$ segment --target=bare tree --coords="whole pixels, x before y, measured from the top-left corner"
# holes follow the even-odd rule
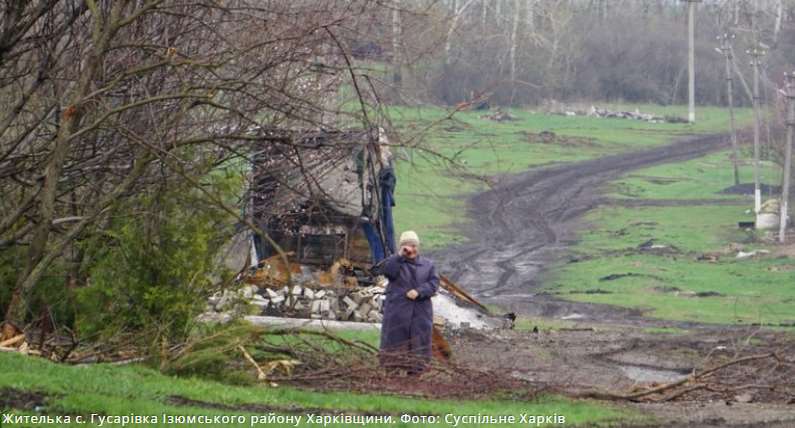
[[[115,214],[121,201],[178,182],[198,183],[215,166],[244,154],[252,141],[267,141],[269,135],[256,131],[270,126],[328,128],[327,112],[361,118],[329,102],[352,74],[346,47],[339,40],[357,37],[356,14],[369,14],[375,4],[368,1],[292,2],[261,2],[242,0],[219,2],[155,0],[133,2],[44,0],[5,2],[0,12],[4,20],[0,40],[0,94],[10,108],[0,121],[0,248],[20,254],[21,266],[13,287],[13,297],[4,316],[9,323],[22,324],[30,312],[32,294],[54,263],[66,253],[80,252],[78,242],[101,232]]]

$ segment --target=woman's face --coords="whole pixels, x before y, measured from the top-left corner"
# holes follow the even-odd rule
[[[418,245],[410,243],[409,244],[405,244],[401,247],[401,251],[404,257],[406,257],[410,259],[414,259],[417,256],[418,252]]]

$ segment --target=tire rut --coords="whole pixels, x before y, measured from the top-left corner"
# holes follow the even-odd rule
[[[639,311],[610,306],[565,301],[539,290],[547,270],[565,258],[568,246],[576,240],[576,233],[584,214],[607,201],[599,190],[604,184],[630,171],[660,164],[684,161],[702,156],[728,147],[727,135],[707,135],[678,141],[669,145],[533,170],[503,177],[492,189],[475,195],[468,200],[468,214],[474,221],[462,232],[468,239],[467,243],[452,246],[432,253],[442,271],[451,272],[450,276],[483,302],[496,304],[518,313],[539,316],[561,316],[576,313],[587,319],[598,321],[660,324],[657,320],[645,319]]]

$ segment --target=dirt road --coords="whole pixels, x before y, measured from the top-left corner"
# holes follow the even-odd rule
[[[568,259],[567,249],[575,242],[577,230],[583,228],[582,215],[601,204],[617,204],[603,195],[602,185],[629,172],[658,164],[685,161],[727,148],[729,139],[721,134],[688,139],[657,148],[535,170],[502,178],[493,189],[475,196],[468,202],[472,223],[465,232],[470,242],[431,254],[441,270],[485,303],[493,303],[519,314],[554,318],[573,317],[577,327],[551,331],[542,326],[537,332],[504,330],[481,333],[471,329],[451,334],[451,345],[457,361],[542,383],[573,397],[581,390],[630,391],[678,381],[699,370],[745,356],[757,354],[786,355],[794,343],[790,335],[737,326],[713,326],[649,319],[639,311],[607,305],[568,302],[541,291],[541,284],[549,268]],[[658,421],[637,426],[740,427],[795,427],[790,364],[737,365],[737,371],[689,388],[706,394],[685,393],[660,398],[660,402],[628,405],[635,410],[653,415]],[[725,203],[725,200],[671,200],[620,202],[629,206],[652,205],[656,206]],[[655,334],[636,327],[640,326],[675,326],[689,329],[683,334]],[[769,383],[745,394],[749,383]],[[771,376],[769,380],[759,381],[762,372]]]
[[[573,316],[585,320],[654,325],[656,321],[645,319],[639,311],[609,306],[568,302],[541,292],[539,286],[546,269],[565,258],[567,249],[574,241],[583,214],[601,204],[610,202],[599,193],[602,185],[630,171],[659,164],[684,161],[702,156],[728,147],[728,137],[724,135],[711,135],[686,139],[666,146],[540,169],[505,177],[491,190],[475,195],[469,202],[469,214],[474,222],[464,233],[471,243],[451,247],[431,254],[441,269],[485,303],[493,303],[516,313],[537,316],[556,317]],[[671,204],[682,203],[674,200]]]

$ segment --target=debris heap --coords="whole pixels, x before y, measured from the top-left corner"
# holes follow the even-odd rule
[[[244,301],[252,306],[257,315],[365,322],[382,322],[381,310],[384,298],[384,288],[380,286],[363,287],[355,289],[340,287],[327,287],[317,284],[286,286],[280,288],[266,287],[261,288],[256,285],[247,285],[236,291],[227,290],[218,292],[209,299],[209,308],[219,313],[233,310]]]
[[[277,255],[262,261],[258,266],[239,278],[238,287],[219,291],[209,298],[207,310],[201,318],[205,320],[224,320],[235,314],[248,315],[247,319],[269,319],[272,323],[279,318],[354,322],[378,324],[382,321],[387,280],[382,276],[373,276],[367,268],[340,258],[327,270],[300,264],[290,260],[287,268]],[[512,328],[512,318],[492,315],[488,309],[442,274],[439,289],[433,300],[435,323],[446,328],[473,328],[477,329]]]

